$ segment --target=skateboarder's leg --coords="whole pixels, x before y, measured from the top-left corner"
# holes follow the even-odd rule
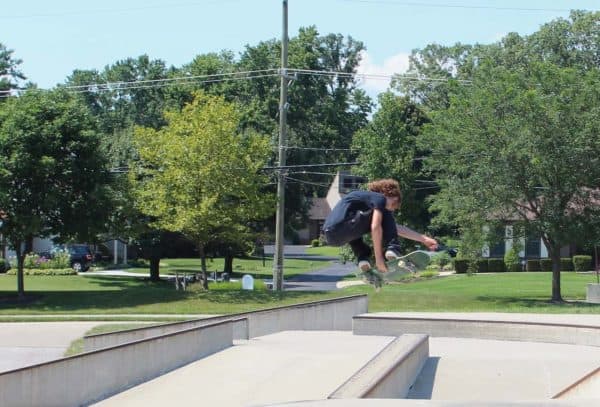
[[[384,255],[387,260],[392,260],[401,256],[402,254],[400,245],[397,239],[397,226],[394,218],[391,213],[385,213],[383,217],[382,222],[384,249]]]
[[[362,237],[349,242],[350,247],[357,259],[358,265],[362,272],[365,272],[371,269],[371,266],[369,260],[371,256],[372,252],[370,247],[365,243]]]

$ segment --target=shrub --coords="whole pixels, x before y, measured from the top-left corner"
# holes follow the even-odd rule
[[[497,258],[490,258],[488,261],[488,271],[491,273],[496,273],[505,272],[506,270],[505,264],[503,259]]]
[[[573,271],[574,269],[573,263],[571,258],[561,258],[561,271]]]
[[[78,273],[70,267],[69,268],[57,269],[46,269],[36,268],[30,269],[24,268],[23,272],[25,276],[26,275],[37,276],[60,276],[71,275],[75,275]],[[6,273],[9,275],[17,275],[17,269],[12,269]]]
[[[147,268],[151,265],[150,264],[149,260],[148,260],[140,258],[138,259],[133,259],[128,261],[128,265],[131,267],[142,268]]]
[[[441,269],[442,269],[451,262],[451,258],[449,254],[445,252],[442,252],[435,254],[432,259],[432,264],[437,265],[441,271]]]
[[[577,271],[589,271],[593,269],[592,264],[592,257],[587,255],[577,255],[573,257],[572,261],[573,259],[574,270]]]
[[[478,273],[487,273],[488,271],[488,259],[478,259],[477,262],[477,267]]]
[[[458,273],[466,273],[468,269],[469,263],[469,261],[465,259],[455,259],[454,262],[454,270]]]
[[[519,260],[518,252],[515,247],[513,247],[507,251],[504,257],[504,262],[506,269],[506,271],[511,272],[516,272],[521,271],[520,258]]]
[[[319,247],[321,243],[319,239],[313,239],[311,242],[311,246],[314,247]]]
[[[539,259],[528,259],[526,263],[526,270],[530,272],[536,272],[541,271],[541,267]]]
[[[541,271],[552,271],[552,260],[548,258],[543,258],[541,259],[540,260],[540,267]]]
[[[0,273],[4,273],[8,271],[10,268],[10,264],[7,259],[0,258]]]
[[[426,278],[426,279],[435,277],[439,275],[439,272],[435,270],[429,270],[428,268],[428,270],[420,272],[419,275],[422,278]]]

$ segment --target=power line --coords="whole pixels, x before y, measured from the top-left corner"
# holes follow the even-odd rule
[[[187,86],[243,80],[249,80],[261,78],[276,77],[280,75],[276,73],[259,75],[241,76],[236,76],[241,73],[234,73],[230,74],[223,74],[226,78],[216,79],[199,80],[186,77],[171,78],[166,84],[164,79],[159,83],[154,83],[144,84],[142,81],[104,83],[93,83],[85,85],[77,85],[76,87],[64,86],[60,86],[54,89],[63,89],[75,93],[91,93],[112,92],[128,90],[149,89],[154,89],[177,85]],[[39,92],[48,91],[51,89],[33,88],[27,89],[17,89],[0,92],[0,98],[5,98],[18,95],[29,92]],[[151,80],[157,82],[162,80]]]
[[[375,4],[390,5],[408,7],[442,8],[471,9],[478,9],[502,11],[515,11],[538,12],[570,12],[570,9],[550,8],[513,7],[494,6],[476,5],[457,4],[439,3],[431,3],[411,2],[387,0],[341,0],[347,2],[370,4]]]
[[[160,88],[172,85],[196,85],[237,80],[246,80],[280,76],[278,69],[273,68],[269,69],[257,70],[202,75],[142,80],[110,82],[98,82],[79,85],[60,85],[56,88],[72,91],[76,93],[85,93],[110,92],[122,90],[130,90]],[[442,82],[455,81],[461,83],[472,83],[472,81],[452,78],[435,78],[420,76],[397,74],[389,74],[383,75],[352,73],[337,71],[326,71],[303,69],[288,69],[288,72],[303,75],[323,76],[332,77],[341,76],[350,78],[381,79],[390,80],[396,78],[412,81],[431,82]],[[26,92],[49,90],[40,88],[29,88],[0,91],[0,98],[8,97]]]
[[[293,165],[277,166],[263,167],[262,170],[280,170],[300,168],[305,168],[326,167],[349,166],[359,165],[360,163],[356,162],[352,162],[348,163],[338,162],[340,163],[315,164],[309,164]]]
[[[16,15],[0,16],[0,19],[16,19],[39,18],[75,16],[97,14],[111,14],[131,12],[161,9],[168,9],[186,7],[206,6],[208,4],[218,4],[235,2],[239,2],[242,0],[212,0],[214,1],[209,1],[181,3],[171,3],[160,5],[137,7],[133,7],[117,9],[108,9],[80,10],[64,11],[49,13],[44,13],[25,15]]]

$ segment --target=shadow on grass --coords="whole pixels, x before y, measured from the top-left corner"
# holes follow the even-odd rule
[[[500,306],[515,306],[532,309],[554,307],[558,309],[588,309],[599,308],[597,304],[592,304],[585,301],[577,301],[579,300],[557,302],[553,301],[549,298],[544,299],[536,298],[528,298],[504,296],[501,297],[497,296],[477,296],[476,299],[478,301],[496,304]]]
[[[311,300],[323,293],[305,292],[275,292],[262,288],[251,290],[241,290],[240,286],[223,284],[213,285],[206,291],[199,284],[191,284],[186,291],[176,290],[170,281],[152,282],[148,279],[121,277],[88,276],[91,287],[80,289],[26,291],[26,301],[19,300],[16,291],[0,291],[0,311],[19,314],[36,313],[102,313],[108,311],[115,313],[190,313],[204,311],[204,304],[218,304],[212,312],[217,312],[221,305],[232,304],[248,310]]]

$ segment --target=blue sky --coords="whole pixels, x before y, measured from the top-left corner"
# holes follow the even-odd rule
[[[153,59],[162,59],[169,65],[179,66],[192,60],[195,55],[227,49],[239,53],[248,45],[254,45],[261,41],[281,37],[282,0],[104,0],[100,2],[87,2],[71,0],[20,0],[3,3],[0,19],[0,42],[14,51],[14,57],[22,59],[21,69],[28,78],[44,89],[63,82],[74,69],[100,69],[121,59],[147,54]],[[433,42],[448,45],[456,43],[493,43],[511,31],[526,35],[535,31],[543,24],[559,17],[567,17],[569,9],[599,10],[599,0],[382,0],[289,0],[289,36],[296,36],[299,27],[315,25],[321,34],[340,33],[364,42],[367,49],[359,72],[373,74],[392,74],[406,70],[410,51]],[[387,88],[387,81],[366,80],[364,86],[371,95]]]

